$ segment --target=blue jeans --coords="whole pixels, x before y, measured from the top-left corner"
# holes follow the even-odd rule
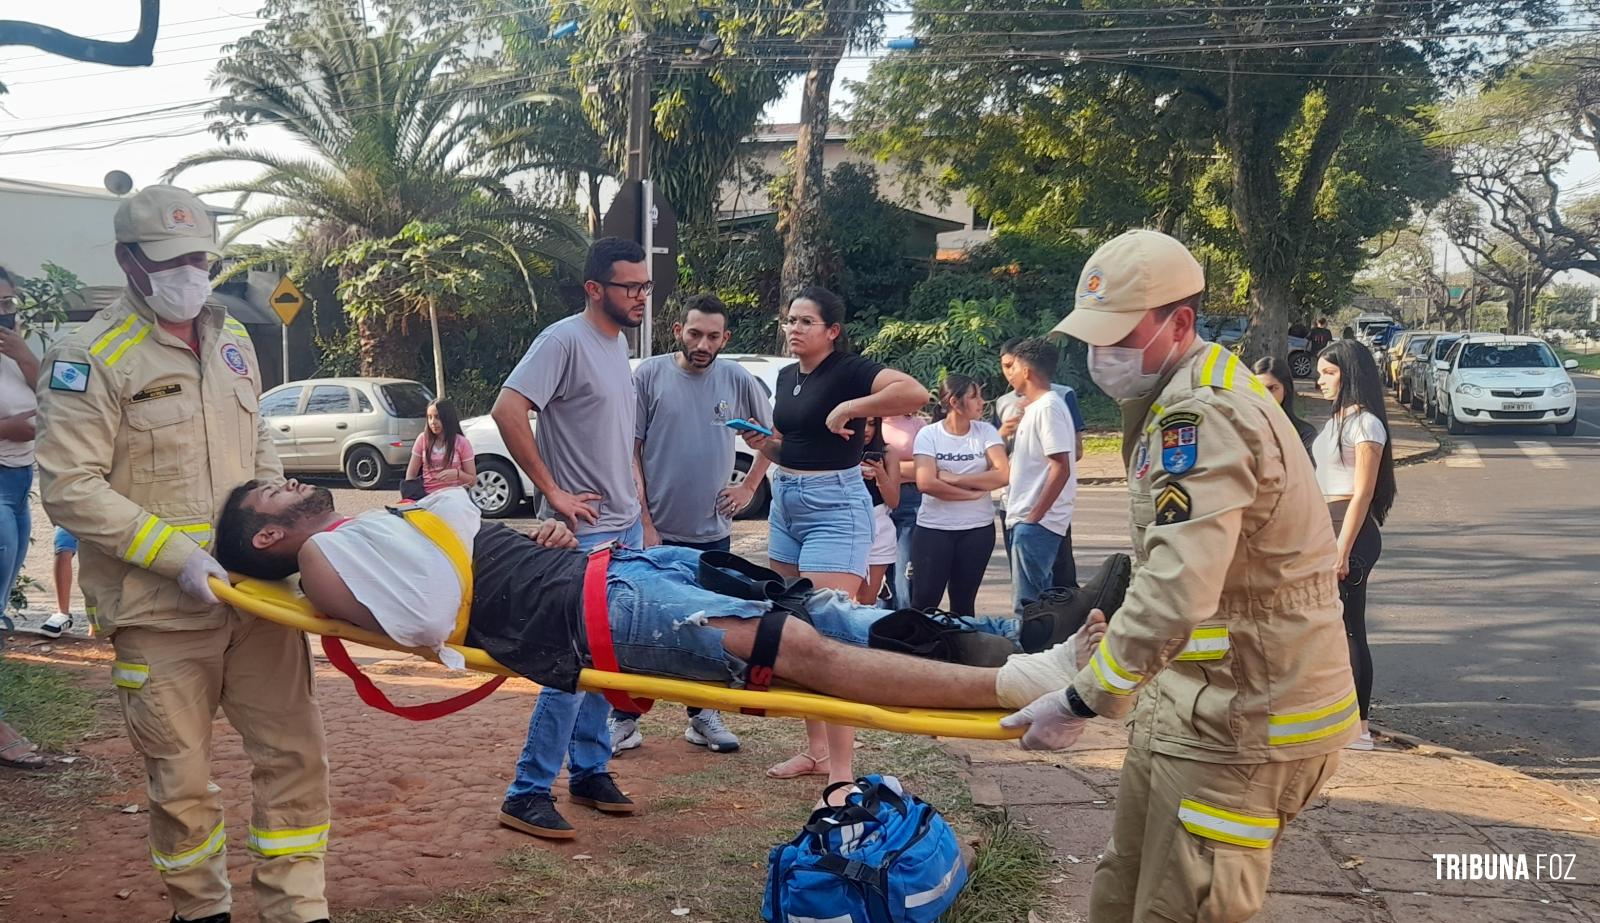
[[[1054,585],[1054,567],[1063,537],[1038,524],[1019,522],[1007,529],[1011,554],[1014,614],[1020,620],[1024,606],[1038,599],[1042,592]]]
[[[698,552],[713,551],[729,552],[731,548],[731,535],[723,538],[705,542],[683,542],[668,540],[662,540],[662,547],[678,547],[690,549]],[[642,713],[613,708],[612,717],[621,720],[637,720]],[[703,710],[699,707],[693,706],[686,706],[686,712],[691,718],[697,715]]]
[[[611,707],[602,695],[588,692],[570,693],[546,687],[541,691],[530,721],[527,739],[506,794],[507,799],[534,794],[548,795],[565,759],[569,770],[569,782],[578,782],[606,771],[611,754],[610,736],[607,722]],[[639,548],[643,543],[642,525],[638,522],[624,530],[588,533],[578,536],[580,548],[586,551],[609,540],[617,540],[626,547]]]
[[[24,563],[31,536],[31,518],[29,494],[33,479],[33,468],[29,467],[0,467],[0,579],[4,579],[4,595],[0,597],[0,613],[9,608],[11,593]]]
[[[924,496],[913,484],[901,484],[900,504],[889,513],[896,530],[897,556],[891,586],[891,597],[888,608],[892,610],[909,606],[911,597],[910,586],[910,568],[912,536],[915,530],[916,520]]]

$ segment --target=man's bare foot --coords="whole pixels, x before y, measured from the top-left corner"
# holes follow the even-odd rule
[[[1107,630],[1107,621],[1101,609],[1092,609],[1084,624],[1073,636],[1075,665],[1080,669],[1086,666]]]

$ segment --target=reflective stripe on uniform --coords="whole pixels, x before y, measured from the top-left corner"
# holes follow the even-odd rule
[[[1267,848],[1272,846],[1280,826],[1278,819],[1247,815],[1222,809],[1187,798],[1180,801],[1178,816],[1184,827],[1193,834],[1213,840],[1251,848]]]
[[[174,528],[155,516],[147,514],[145,519],[138,530],[123,557],[124,561],[142,567],[148,568],[174,532]]]
[[[1266,388],[1254,374],[1247,369],[1234,353],[1214,343],[1199,372],[1199,385],[1228,390],[1233,390],[1237,384],[1246,388],[1259,396],[1271,398]]]
[[[325,852],[331,824],[324,823],[311,827],[294,829],[276,830],[261,828],[252,824],[249,829],[248,844],[250,851],[264,858],[301,854],[319,854]]]
[[[243,323],[232,317],[226,317],[222,326],[228,331],[242,337],[248,337],[248,332]]]
[[[130,314],[122,323],[110,329],[97,340],[90,349],[91,354],[98,356],[109,366],[113,366],[119,361],[129,348],[141,341],[148,335],[150,328],[135,314]]]
[[[1231,648],[1228,632],[1226,626],[1196,628],[1192,633],[1189,641],[1175,659],[1182,661],[1206,661],[1222,659]]]
[[[1132,692],[1144,678],[1140,675],[1131,673],[1118,666],[1107,645],[1102,641],[1097,647],[1091,662],[1093,670],[1101,685],[1106,691],[1116,695],[1126,695]]]
[[[184,870],[200,863],[224,850],[226,841],[223,821],[219,821],[215,828],[203,843],[188,850],[170,854],[161,852],[152,847],[151,851],[152,863],[161,872],[175,872]]]
[[[203,548],[208,547],[212,540],[213,536],[212,526],[208,523],[181,525],[175,527],[176,530],[186,534]]]
[[[1270,745],[1284,745],[1306,742],[1331,737],[1353,726],[1359,719],[1356,691],[1352,690],[1334,704],[1312,711],[1281,715],[1269,714],[1268,723]]]
[[[113,676],[114,682],[117,687],[129,689],[138,689],[143,687],[148,680],[149,672],[148,665],[135,663],[116,661],[113,668]]]

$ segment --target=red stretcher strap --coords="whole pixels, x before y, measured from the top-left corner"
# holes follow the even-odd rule
[[[614,673],[622,673],[615,654],[609,621],[607,594],[607,573],[611,555],[610,546],[595,549],[589,556],[585,571],[583,590],[583,612],[590,656],[596,670]],[[644,714],[653,707],[654,699],[635,699],[620,690],[603,690],[604,698],[615,708],[626,712]]]
[[[462,710],[486,698],[501,686],[508,677],[498,676],[467,692],[436,702],[408,706],[396,705],[360,669],[350,656],[338,638],[324,635],[321,639],[323,650],[331,664],[351,679],[361,700],[370,707],[413,721],[434,720]]]

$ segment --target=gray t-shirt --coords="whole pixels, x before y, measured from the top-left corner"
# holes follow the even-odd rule
[[[606,337],[581,313],[553,323],[538,336],[503,385],[527,397],[538,410],[534,429],[539,452],[558,486],[572,493],[594,492],[600,495],[598,521],[592,524],[579,520],[576,531],[580,534],[628,529],[639,519],[640,512],[632,460],[636,405],[625,337]],[[547,504],[541,504],[541,516],[554,515]]]
[[[735,460],[735,432],[724,425],[729,420],[744,418],[772,428],[770,401],[763,387],[751,373],[732,360],[715,360],[705,371],[684,371],[675,354],[655,356],[641,363],[633,374],[638,403],[636,435],[642,442],[643,470],[652,521],[664,541],[703,543],[718,540],[731,534],[731,520],[716,513],[716,495],[729,483]]]

